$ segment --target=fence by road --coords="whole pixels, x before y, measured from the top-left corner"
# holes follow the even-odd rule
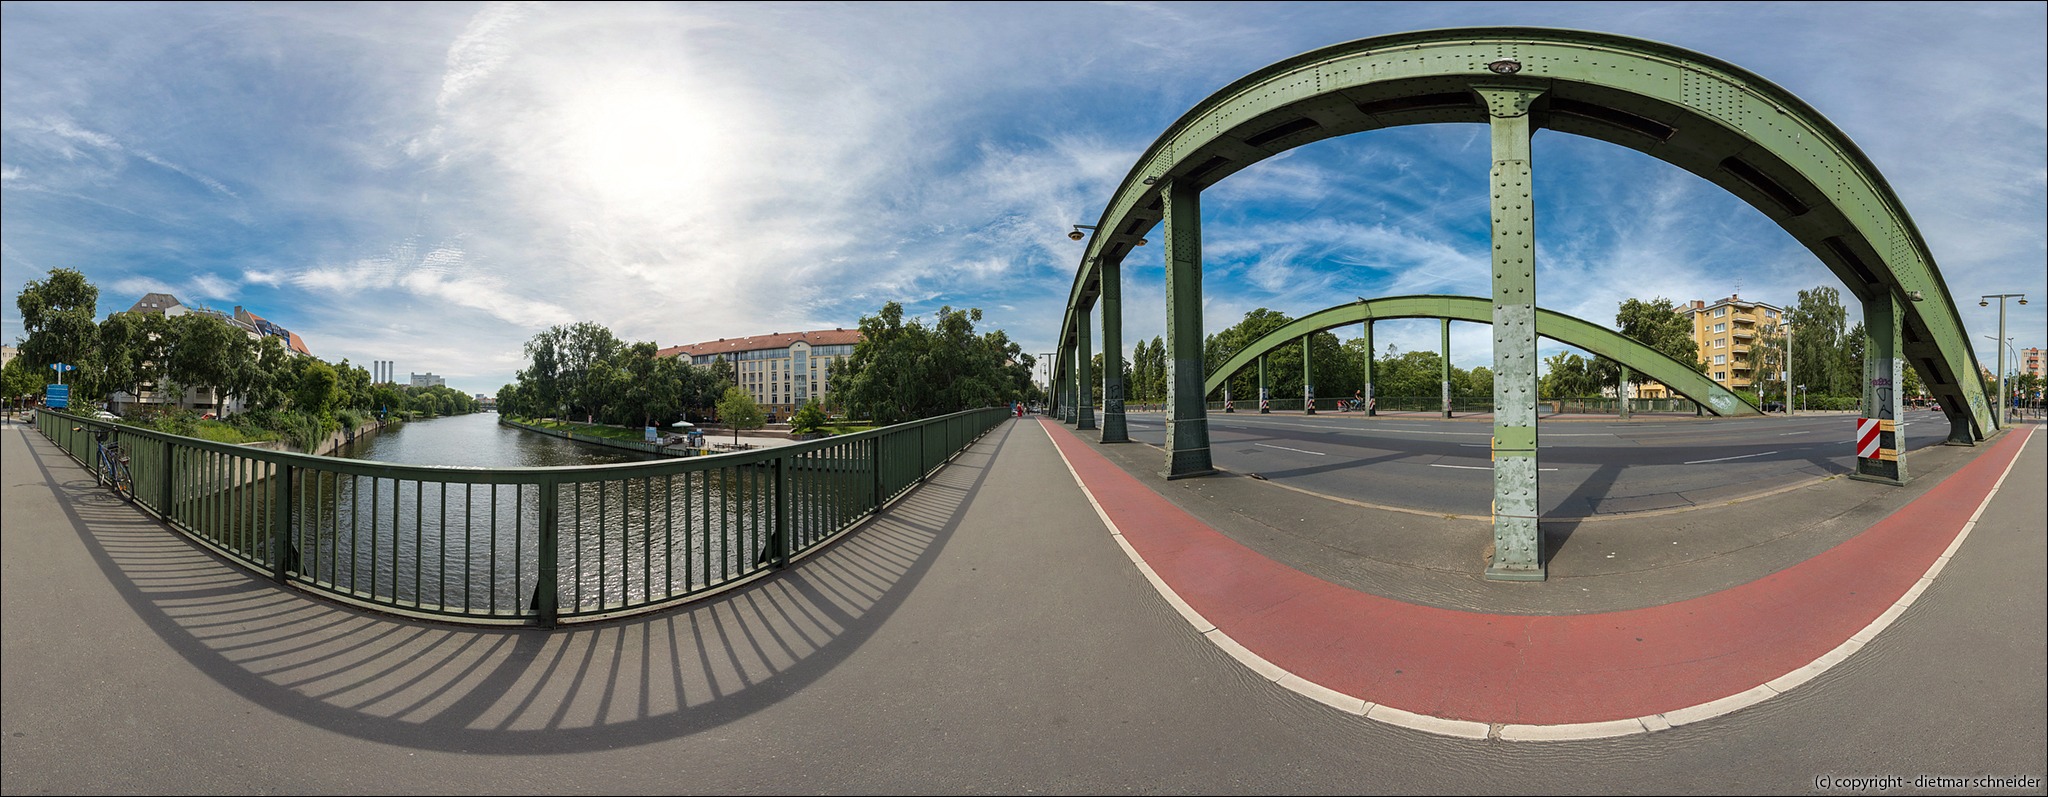
[[[340,601],[404,615],[480,624],[554,624],[654,611],[760,576],[820,546],[885,506],[1010,415],[994,407],[758,451],[654,462],[547,468],[470,468],[400,465],[263,450],[196,439],[43,410],[37,413],[38,430],[89,469],[98,459],[93,431],[111,428],[130,460],[138,505],[225,557],[287,585],[328,595]]]

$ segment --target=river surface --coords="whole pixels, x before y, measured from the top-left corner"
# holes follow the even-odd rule
[[[337,450],[334,456],[399,464],[475,467],[537,467],[603,464],[646,461],[663,458],[650,454],[577,442],[500,425],[497,413],[475,413],[428,420],[407,422],[360,439]]]
[[[758,465],[698,466],[683,460],[583,443],[500,425],[494,412],[403,423],[343,447],[334,456],[399,465],[477,468],[549,467],[666,461],[679,467],[631,475],[583,472],[543,487],[541,482],[504,483],[483,474],[414,472],[381,477],[304,469],[293,486],[294,568],[338,591],[404,607],[467,614],[501,614],[532,603],[541,574],[543,490],[556,503],[555,577],[563,610],[642,604],[709,588],[763,567],[774,525],[775,470]],[[844,464],[798,469],[790,486],[791,526],[804,540],[821,537],[861,511],[850,504],[872,478]],[[240,500],[253,507],[251,528],[266,529],[267,493]],[[865,464],[865,456],[844,461]]]

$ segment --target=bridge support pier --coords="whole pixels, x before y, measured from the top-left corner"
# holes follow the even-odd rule
[[[1112,261],[1099,264],[1101,285],[1100,304],[1103,341],[1103,411],[1100,441],[1104,443],[1129,442],[1125,414],[1124,396],[1125,392],[1121,327],[1120,263]]]
[[[1374,385],[1373,381],[1375,360],[1373,337],[1373,323],[1369,320],[1362,323],[1363,347],[1365,352],[1363,373],[1364,381],[1363,395],[1367,400],[1367,407],[1366,416],[1370,417],[1376,414]]]
[[[1491,189],[1494,361],[1493,511],[1494,553],[1484,576],[1491,580],[1541,581],[1547,576],[1539,521],[1538,473],[1536,292],[1530,138],[1533,132],[1528,110],[1544,90],[1537,87],[1475,87],[1488,106],[1491,130]],[[1448,320],[1444,334],[1448,370]]]
[[[1093,349],[1091,341],[1091,308],[1083,307],[1080,311],[1081,316],[1076,324],[1077,344],[1076,366],[1078,383],[1076,404],[1077,416],[1076,430],[1092,430],[1096,428],[1094,406],[1095,376],[1093,372]]]
[[[1258,360],[1258,381],[1259,413],[1264,414],[1270,414],[1269,404],[1270,398],[1266,373],[1266,359],[1262,354]]]
[[[1632,377],[1631,370],[1625,365],[1619,365],[1620,378],[1617,387],[1617,397],[1619,409],[1619,416],[1621,420],[1631,420],[1630,400],[1628,394],[1628,390]]]
[[[1165,288],[1168,307],[1165,342],[1168,373],[1167,460],[1166,478],[1175,479],[1214,473],[1206,417],[1205,369],[1203,350],[1201,242],[1199,188],[1183,180],[1169,179],[1160,186],[1165,244]]]
[[[1304,408],[1304,413],[1308,415],[1315,415],[1312,358],[1312,343],[1314,332],[1302,337]]]
[[[1864,324],[1866,331],[1863,396],[1863,413],[1858,425],[1856,470],[1850,475],[1852,479],[1898,485],[1909,481],[1902,435],[1897,426],[1898,409],[1901,405],[1904,348],[1902,344],[1903,312],[1897,297],[1889,291],[1881,291],[1863,302]],[[1868,424],[1877,427],[1876,439],[1865,445],[1864,429]]]
[[[1441,390],[1441,418],[1448,419],[1452,417],[1451,361],[1449,319],[1440,319],[1441,343],[1440,382]]]

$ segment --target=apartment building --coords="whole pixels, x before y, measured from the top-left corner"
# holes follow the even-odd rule
[[[1777,374],[1757,373],[1750,353],[1763,328],[1778,326],[1783,320],[1783,309],[1768,304],[1742,300],[1736,294],[1713,303],[1695,300],[1687,311],[1691,315],[1694,331],[1693,337],[1698,346],[1701,359],[1707,363],[1707,375],[1725,388],[1732,390],[1752,390],[1761,383],[1777,381]]]
[[[775,414],[780,421],[812,398],[823,400],[828,389],[827,378],[832,364],[850,357],[861,336],[858,329],[840,329],[771,334],[690,344],[660,349],[659,356],[687,356],[692,365],[707,366],[722,358],[738,386],[747,391],[764,410]]]

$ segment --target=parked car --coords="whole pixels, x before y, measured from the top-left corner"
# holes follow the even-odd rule
[[[105,410],[98,410],[93,413],[92,417],[99,420],[116,421],[121,420],[120,416]]]

